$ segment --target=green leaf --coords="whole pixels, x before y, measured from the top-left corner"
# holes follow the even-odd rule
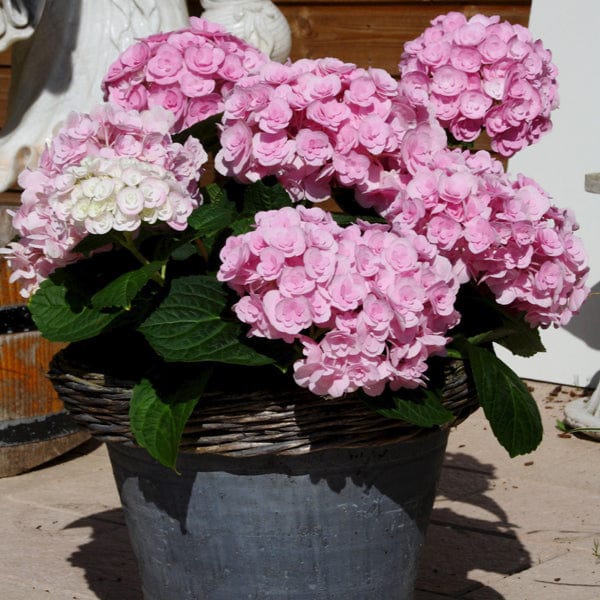
[[[195,209],[188,219],[188,224],[193,228],[202,236],[213,235],[228,227],[234,219],[236,215],[235,204],[225,198],[221,198],[219,201],[215,202],[206,203]]]
[[[260,211],[276,210],[286,206],[291,206],[292,202],[290,196],[280,184],[270,185],[266,184],[261,180],[247,186],[244,196],[243,216],[253,216]]]
[[[120,312],[102,312],[86,306],[78,302],[76,307],[73,299],[69,298],[69,292],[66,286],[55,282],[51,278],[44,281],[29,302],[29,308],[37,327],[45,338],[52,341],[72,342],[94,337],[102,332],[115,318],[119,316]]]
[[[542,440],[543,429],[539,411],[534,399],[524,383],[509,367],[488,350],[465,342],[464,348],[470,364],[478,398],[495,436],[511,457],[532,452]]]
[[[185,381],[183,386],[178,380],[174,391],[166,393],[161,391],[148,379],[144,379],[134,387],[129,410],[130,425],[137,443],[148,451],[150,455],[167,467],[175,469],[176,460],[180,441],[185,425],[198,401],[208,377],[208,372],[202,375],[202,371],[199,378],[192,387]]]
[[[237,219],[231,223],[231,230],[233,235],[240,235],[252,231],[254,227],[255,223],[254,217],[246,217]]]
[[[331,213],[331,215],[337,224],[343,227],[356,223],[359,219],[369,223],[385,224],[386,220],[378,216],[368,215],[352,215],[344,213]]]
[[[540,352],[545,352],[545,348],[541,340],[540,334],[538,328],[533,328],[521,318],[516,318],[509,315],[503,315],[506,328],[511,330],[510,334],[499,338],[494,341],[503,346],[516,355],[524,357],[530,357]]]
[[[471,343],[481,345],[493,341],[505,347],[513,353],[520,356],[529,357],[539,352],[545,351],[537,328],[533,328],[524,320],[524,313],[516,313],[498,304],[488,287],[483,284],[478,285],[466,284],[461,286],[457,299],[456,309],[462,314],[461,321],[457,328],[457,332],[449,332],[453,337],[459,333],[465,336]]]
[[[378,413],[388,418],[399,419],[411,423],[420,427],[428,428],[444,424],[451,421],[454,417],[453,413],[445,408],[441,403],[437,395],[434,391],[426,389],[420,389],[414,391],[408,390],[404,391],[401,397],[398,393],[394,393],[390,396],[394,406],[389,408],[375,407]]]
[[[91,300],[93,309],[99,309],[117,307],[130,309],[132,301],[135,297],[152,277],[161,267],[163,262],[155,261],[143,266],[139,269],[128,272],[120,276],[93,296]]]
[[[198,248],[192,243],[189,242],[182,245],[178,246],[173,249],[171,253],[170,258],[175,261],[184,261],[194,256],[198,256]]]
[[[262,365],[271,363],[272,359],[260,353],[241,341],[244,337],[241,322],[224,320],[221,316],[231,311],[228,296],[223,286],[212,276],[198,276],[175,278],[166,298],[148,319],[138,328],[158,354],[168,361],[194,362],[213,361],[234,364]]]

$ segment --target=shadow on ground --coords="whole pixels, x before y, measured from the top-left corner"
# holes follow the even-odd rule
[[[426,539],[417,586],[418,591],[435,593],[450,598],[460,598],[472,591],[478,590],[478,596],[487,600],[504,600],[499,593],[477,580],[477,571],[489,574],[507,575],[521,571],[531,566],[531,557],[516,536],[516,526],[509,522],[506,512],[487,493],[496,478],[494,465],[481,463],[471,456],[460,453],[448,453],[444,463],[437,496]],[[419,600],[418,592],[415,600]]]
[[[70,564],[83,570],[90,590],[96,595],[99,600],[142,600],[141,585],[136,562],[129,540],[121,509],[113,509],[80,519],[70,524],[68,528],[91,528],[91,539],[69,557]]]

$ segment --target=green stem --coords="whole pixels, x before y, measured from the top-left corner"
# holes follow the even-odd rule
[[[131,232],[126,231],[121,235],[116,234],[114,237],[115,241],[125,249],[129,251],[142,265],[148,265],[150,262],[139,250],[136,246],[131,235]],[[162,265],[160,273],[158,271],[152,275],[152,279],[162,287],[165,285],[165,279],[166,265]]]

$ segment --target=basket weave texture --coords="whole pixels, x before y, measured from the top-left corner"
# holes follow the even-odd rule
[[[273,392],[268,389],[237,393],[233,396],[215,392],[204,394],[195,409],[184,430],[180,447],[183,452],[244,456],[267,454],[302,454],[328,448],[346,448],[384,445],[409,439],[430,431],[402,421],[381,416],[356,394],[336,399],[319,397],[304,389],[294,387],[286,392]],[[48,376],[74,419],[100,441],[136,445],[130,428],[128,412],[134,381],[117,378],[105,372],[83,368],[62,352],[54,356]],[[455,415],[455,419],[442,427],[447,428],[457,425],[478,407],[472,381],[464,362],[457,360],[448,360],[443,373],[443,405]]]

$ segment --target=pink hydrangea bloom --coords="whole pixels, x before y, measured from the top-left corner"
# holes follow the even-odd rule
[[[125,50],[111,66],[102,84],[105,100],[129,109],[142,110],[154,106],[162,106],[177,115],[171,131],[180,131],[202,120],[223,111],[224,98],[233,83],[252,74],[269,60],[267,56],[242,40],[226,32],[221,26],[193,16],[188,28],[166,34],[159,33],[140,40]]]
[[[234,308],[238,318],[250,326],[249,335],[302,343],[305,356],[294,364],[296,382],[318,394],[337,397],[360,388],[372,395],[380,394],[387,383],[393,389],[423,384],[428,356],[444,352],[447,330],[458,323],[459,316],[454,307],[459,282],[449,261],[435,252],[435,248],[413,232],[393,233],[387,225],[371,225],[360,222],[345,229],[337,225],[330,214],[320,209],[297,207],[257,213],[255,229],[249,233],[229,238],[221,253],[222,264],[216,278],[227,283],[242,296]],[[308,336],[313,328],[324,332],[315,339]]]
[[[302,60],[284,65],[266,64],[255,76],[235,84],[226,100],[221,136],[221,149],[216,157],[216,168],[221,173],[247,183],[274,174],[296,202],[305,198],[316,203],[331,196],[332,186],[355,188],[359,201],[368,206],[386,205],[387,200],[382,181],[389,177],[389,184],[404,165],[403,142],[418,125],[427,125],[426,136],[439,140],[440,148],[446,146],[446,137],[442,128],[423,107],[413,107],[408,100],[399,94],[397,82],[385,71],[378,69],[364,69],[332,59]]]
[[[550,197],[533,181],[522,176],[514,180],[504,173],[501,163],[482,150],[474,154],[446,149],[433,155],[429,162],[415,166],[411,178],[406,179],[405,189],[384,212],[395,232],[413,231],[423,236],[456,266],[464,269],[460,278],[462,283],[471,280],[484,283],[490,288],[499,303],[523,312],[527,321],[533,326],[564,325],[579,308],[588,291],[585,282],[588,269],[581,242],[574,234],[578,227],[571,214],[552,205]]]
[[[541,135],[551,128],[550,114],[558,105],[556,67],[551,61],[551,53],[538,41],[534,41],[529,31],[521,26],[500,22],[500,18],[477,15],[468,20],[462,13],[450,13],[433,19],[430,27],[416,39],[405,44],[404,51],[399,65],[402,91],[414,106],[432,105],[440,122],[457,140],[469,142],[477,138],[483,127],[491,138],[492,149],[504,156],[510,156],[520,149],[537,141]]]
[[[56,269],[79,258],[71,249],[90,233],[99,234],[111,230],[136,231],[144,221],[150,225],[162,221],[175,230],[185,229],[189,215],[201,200],[197,183],[207,156],[199,141],[190,137],[183,145],[172,142],[169,134],[173,121],[173,115],[159,107],[139,113],[107,104],[96,107],[90,114],[72,113],[41,156],[37,170],[27,169],[20,174],[19,184],[23,189],[21,206],[13,217],[13,224],[20,237],[19,241],[9,244],[6,256],[12,271],[11,281],[19,281],[24,297],[31,295],[43,280]]]

